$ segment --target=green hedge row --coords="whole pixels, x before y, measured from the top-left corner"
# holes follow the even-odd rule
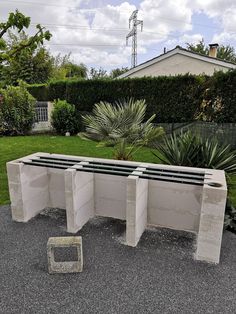
[[[232,71],[227,73],[218,73],[212,77],[186,75],[170,77],[159,77],[153,78],[147,77],[141,78],[108,80],[110,79],[88,80],[57,81],[52,82],[47,85],[32,85],[28,87],[30,92],[37,100],[44,100],[65,99],[70,103],[75,105],[79,111],[91,111],[94,104],[100,101],[107,101],[113,103],[118,100],[126,99],[131,97],[135,99],[145,99],[147,104],[147,117],[155,113],[157,122],[167,123],[176,122],[189,122],[198,118],[203,120],[219,122],[236,122],[236,71]],[[215,109],[216,103],[221,102],[220,111]],[[201,115],[201,110],[206,111],[206,106],[202,104],[207,104],[207,114]]]

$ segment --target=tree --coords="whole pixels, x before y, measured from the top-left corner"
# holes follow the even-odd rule
[[[205,45],[204,40],[203,38],[202,40],[201,40],[196,44],[194,44],[186,43],[188,51],[189,50],[195,52],[200,53],[204,55],[208,55],[209,53],[209,48]]]
[[[78,78],[87,78],[87,73],[88,69],[87,68],[83,63],[77,64],[70,60],[71,56],[70,52],[69,54],[63,56],[63,57],[59,54],[55,57],[53,58],[54,68],[52,78],[55,79]]]
[[[38,47],[32,46],[26,47],[20,51],[12,58],[5,62],[0,70],[1,76],[5,80],[1,82],[1,86],[10,85],[17,85],[18,80],[22,80],[30,84],[37,83],[45,83],[52,76],[53,68],[53,58],[50,54],[48,50],[39,43]],[[11,31],[8,31],[8,38],[6,42],[8,50],[10,50],[14,47],[18,45],[22,42],[26,42],[28,38],[24,31],[17,35],[12,33]]]
[[[63,65],[63,66],[66,70],[66,77],[69,78],[86,78],[87,76],[87,68],[84,64],[80,63],[81,64],[76,64],[70,61],[69,62]]]
[[[231,45],[223,46],[225,45],[220,45],[217,50],[217,58],[236,63],[236,53],[234,47],[230,46]],[[189,50],[195,52],[200,53],[204,55],[208,55],[209,53],[209,48],[205,43],[203,38],[199,43],[195,44],[186,43],[188,51]]]
[[[108,78],[108,76],[107,71],[101,68],[101,67],[98,69],[96,69],[92,67],[90,70],[90,74],[89,72],[90,75],[89,75],[91,79],[97,79],[104,78]]]
[[[7,21],[0,23],[0,64],[4,62],[4,61],[8,61],[15,57],[19,52],[29,47],[33,47],[37,48],[38,44],[43,44],[44,40],[50,40],[52,35],[49,31],[45,31],[45,28],[38,24],[36,27],[37,31],[34,35],[26,37],[27,39],[16,44],[16,45],[9,48],[4,37],[8,31],[13,29],[18,31],[19,34],[30,26],[30,17],[27,17],[23,14],[17,10],[10,13]]]
[[[123,74],[124,73],[125,73],[129,70],[128,67],[121,67],[123,68],[118,68],[111,70],[110,74],[111,78],[115,78]]]

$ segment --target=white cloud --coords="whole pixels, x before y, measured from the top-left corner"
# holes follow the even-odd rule
[[[86,0],[57,0],[52,3],[48,2],[49,6],[29,5],[22,4],[20,0],[18,5],[6,1],[0,2],[0,19],[6,19],[9,12],[13,11],[17,7],[28,16],[31,16],[32,23],[40,23],[52,31],[53,37],[50,42],[50,50],[55,54],[59,52],[62,54],[72,52],[72,56],[76,62],[83,62],[89,65],[98,66],[103,66],[109,68],[130,64],[130,47],[125,47],[125,38],[129,31],[128,26],[128,20],[130,15],[137,7],[127,1],[114,5],[111,0],[109,4],[103,5],[104,1]],[[216,41],[226,43],[231,40],[236,40],[235,36],[236,22],[236,0],[140,0],[138,7],[139,11],[138,18],[144,20],[144,25],[143,32],[138,31],[138,54],[148,56],[152,50],[158,49],[156,53],[161,52],[164,46],[170,49],[177,45],[183,45],[187,42],[197,42],[205,35],[194,31],[194,25],[191,25],[193,14],[197,12],[203,13],[209,17],[211,22],[216,22],[222,30],[215,33],[213,40]],[[67,27],[58,27],[60,25],[67,25]],[[39,4],[44,1],[37,0]],[[33,33],[33,27],[29,31]],[[57,27],[51,24],[59,25]],[[89,7],[90,10],[84,9]]]
[[[198,42],[202,40],[202,34],[198,34],[200,33],[196,34],[186,34],[182,35],[179,39],[180,44],[184,44],[189,43],[195,44],[200,43]]]
[[[233,41],[236,41],[236,33],[232,34],[231,34],[227,32],[222,32],[218,34],[215,34],[213,37],[212,43],[213,42],[219,43],[225,45],[229,44]]]

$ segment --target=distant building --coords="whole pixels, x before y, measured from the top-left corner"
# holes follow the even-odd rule
[[[222,71],[226,72],[230,69],[236,69],[236,64],[231,62],[216,58],[218,45],[215,44],[210,45],[209,55],[203,55],[199,53],[193,52],[178,46],[176,48],[158,56],[141,64],[121,75],[117,78],[131,78],[149,76],[155,77],[158,76],[172,76],[189,73],[196,75],[202,74],[211,75],[216,71]]]

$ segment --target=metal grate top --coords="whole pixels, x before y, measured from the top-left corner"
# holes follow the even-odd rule
[[[28,161],[23,161],[23,163],[32,166],[45,167],[64,170],[68,169],[73,167],[76,171],[88,172],[100,174],[114,175],[121,176],[125,176],[134,175],[140,178],[145,179],[161,181],[178,183],[196,185],[202,186],[204,183],[205,172],[200,172],[173,170],[164,169],[158,166],[152,167],[147,167],[142,170],[137,169],[140,168],[144,168],[140,165],[129,165],[117,164],[110,162],[88,161],[85,159],[78,158],[74,158],[38,156],[37,158],[33,158]],[[135,173],[134,171],[138,171],[140,173]]]

